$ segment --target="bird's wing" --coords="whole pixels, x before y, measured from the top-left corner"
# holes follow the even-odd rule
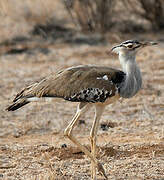
[[[119,84],[123,81],[124,77],[125,74],[121,71],[110,68],[105,67],[91,66],[76,66],[78,67],[74,67],[66,69],[50,76],[44,79],[33,88],[32,93],[34,96],[41,97],[61,97],[67,100],[77,102],[103,102],[109,97],[111,97],[115,95],[118,89],[117,86]]]

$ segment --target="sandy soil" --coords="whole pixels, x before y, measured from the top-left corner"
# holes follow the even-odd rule
[[[76,110],[76,103],[72,103],[61,100],[56,100],[53,102],[48,102],[32,103],[15,112],[6,112],[5,109],[12,99],[21,88],[34,82],[40,80],[52,72],[71,66],[82,64],[92,64],[103,65],[120,68],[120,65],[116,55],[107,56],[106,50],[110,49],[115,42],[111,43],[109,33],[106,45],[102,43],[92,46],[84,44],[60,42],[56,43],[45,41],[31,35],[34,41],[25,43],[9,44],[0,46],[1,57],[0,58],[0,160],[0,179],[9,179],[13,180],[18,179],[24,180],[33,179],[41,180],[48,179],[62,180],[66,179],[79,180],[85,180],[90,179],[90,162],[86,156],[63,135],[64,130],[70,121]],[[101,121],[98,134],[98,146],[97,157],[102,163],[106,170],[107,175],[110,179],[123,180],[121,179],[136,180],[146,179],[157,180],[164,180],[164,81],[163,77],[164,73],[164,42],[162,39],[164,33],[152,34],[137,35],[137,37],[159,41],[159,46],[145,48],[137,55],[137,61],[141,69],[143,76],[143,87],[139,93],[133,98],[116,103],[106,108]],[[89,133],[92,125],[94,113],[93,108],[82,117],[80,122],[74,130],[74,134],[82,144],[85,144],[89,149]],[[25,46],[31,50],[21,53],[8,53],[12,48],[19,49]],[[103,180],[102,176],[98,173],[98,180]],[[126,35],[127,40],[135,35]],[[126,39],[120,36],[120,41]],[[1,42],[5,41],[3,36]],[[9,33],[3,30],[2,33]],[[42,44],[43,46],[41,50],[39,49]]]

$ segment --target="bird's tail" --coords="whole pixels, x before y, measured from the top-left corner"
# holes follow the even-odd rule
[[[25,98],[21,98],[23,99],[20,99],[15,102],[14,102],[5,109],[8,111],[14,111],[29,103],[29,101]]]
[[[30,103],[29,98],[31,98],[35,96],[34,93],[34,91],[33,91],[35,87],[37,84],[36,82],[36,84],[32,84],[32,85],[25,88],[19,93],[17,94],[13,101],[14,102],[5,109],[8,111],[14,111],[29,103]]]

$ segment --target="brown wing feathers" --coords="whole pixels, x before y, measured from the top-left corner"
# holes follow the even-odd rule
[[[116,84],[122,82],[123,76],[123,72],[113,69],[105,67],[89,66],[79,66],[77,67],[69,68],[65,70],[49,76],[38,83],[33,84],[25,88],[19,93],[17,95],[13,101],[13,104],[6,109],[9,110],[15,110],[28,103],[29,103],[28,98],[33,97],[61,97],[65,99],[70,101],[81,102],[103,102],[109,97],[114,96],[117,90]]]

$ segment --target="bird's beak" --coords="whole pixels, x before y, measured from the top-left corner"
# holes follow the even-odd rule
[[[157,45],[159,43],[155,42],[144,42],[140,44],[144,47],[147,46]]]

